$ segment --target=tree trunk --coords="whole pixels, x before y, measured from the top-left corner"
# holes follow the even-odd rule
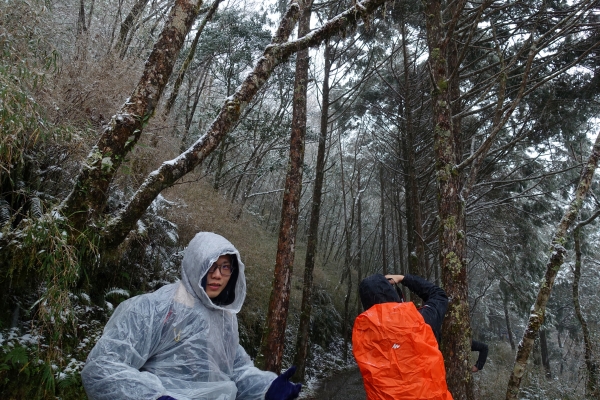
[[[573,301],[576,316],[582,328],[585,349],[584,350],[584,355],[587,372],[586,389],[586,396],[591,399],[595,399],[600,398],[600,369],[593,350],[593,343],[591,339],[587,322],[581,310],[579,299],[579,283],[581,276],[581,230],[584,225],[594,220],[599,215],[599,211],[591,218],[578,224],[574,231],[575,251],[575,262],[573,284]]]
[[[84,0],[80,0],[80,4],[78,17],[77,26],[77,33],[80,34],[87,31],[87,28],[85,20],[85,13]]]
[[[90,29],[91,25],[92,18],[94,9],[95,0],[92,0],[90,6],[90,7],[87,18],[87,29]]]
[[[226,156],[229,145],[226,140],[222,140],[217,150],[216,164],[214,177],[213,188],[216,190],[218,190],[220,186],[223,173],[223,169],[225,165]]]
[[[390,242],[390,249],[392,258],[390,268],[390,273],[395,273],[395,271],[399,262],[399,258],[398,258],[396,246],[394,245],[395,241],[395,232],[397,232],[396,221],[394,209],[394,205],[392,202],[389,216],[390,226],[390,235],[391,233]],[[391,200],[393,201],[394,196],[392,194]]]
[[[417,255],[415,246],[416,240],[415,226],[414,203],[413,198],[415,194],[412,190],[413,186],[411,180],[412,172],[410,169],[411,163],[409,159],[409,155],[412,151],[412,146],[409,142],[409,134],[402,135],[402,145],[404,160],[403,164],[404,180],[406,219],[407,243],[408,273],[416,275],[420,275]]]
[[[305,371],[310,343],[310,320],[312,309],[313,273],[318,243],[318,233],[325,172],[326,144],[328,130],[329,108],[329,76],[331,67],[330,44],[326,43],[324,51],[324,73],[322,89],[322,104],[319,141],[316,164],[316,174],[313,192],[311,214],[310,218],[305,262],[303,291],[299,326],[298,330],[294,363],[297,367],[296,376],[299,381],[305,381]]]
[[[403,223],[401,206],[402,202],[400,198],[401,196],[401,190],[402,189],[398,188],[396,197],[398,226],[397,230],[398,238],[398,243],[400,262],[398,266],[395,266],[396,269],[394,273],[397,274],[402,274],[404,275],[408,273],[408,268],[404,251],[404,227]],[[410,291],[403,286],[401,286],[405,301],[411,301],[411,295]]]
[[[344,342],[343,347],[343,361],[346,363],[348,359],[348,349],[350,341],[350,301],[352,294],[352,270],[351,265],[352,261],[350,251],[351,253],[351,238],[350,231],[348,231],[348,235],[346,239],[346,249],[344,262],[345,266],[345,278],[347,283],[346,292],[344,299],[344,313],[342,325]]]
[[[420,206],[419,192],[414,144],[414,135],[411,116],[412,112],[408,105],[408,98],[405,104],[404,115],[406,119],[406,127],[404,151],[405,155],[405,183],[407,218],[407,225],[410,217],[410,227],[408,248],[409,260],[409,273],[417,275],[424,276],[426,272],[425,266],[425,257],[422,222]]]
[[[291,280],[294,260],[300,197],[302,188],[302,177],[305,145],[307,105],[306,99],[308,82],[309,56],[308,48],[297,52],[294,92],[292,124],[290,143],[290,156],[284,192],[279,235],[273,283],[265,330],[261,347],[261,359],[264,369],[279,373],[281,368],[285,339],[285,331],[287,320]],[[301,14],[298,25],[298,37],[301,38],[310,32],[310,20],[312,0],[301,1]]]
[[[252,180],[248,179],[243,189],[242,195],[238,205],[238,211],[235,216],[236,221],[241,218],[244,207],[247,201],[250,197],[250,193],[252,189],[255,185],[258,179],[258,177]],[[258,154],[252,163],[252,167],[257,170],[262,160],[268,153],[268,149],[263,149],[260,154]]]
[[[380,187],[380,194],[381,198],[380,207],[381,233],[381,243],[382,265],[382,273],[387,276],[388,272],[387,244],[386,229],[385,202],[384,172],[384,168],[381,164],[379,169]]]
[[[342,187],[342,196],[344,231],[343,230],[344,248],[344,259],[342,275],[340,284],[347,280],[347,289],[344,301],[344,309],[342,325],[343,347],[343,359],[345,363],[348,357],[349,331],[348,327],[349,323],[349,305],[352,287],[352,281],[351,260],[353,220],[354,216],[353,208],[354,204],[352,193],[351,182],[349,191],[351,200],[351,206],[350,217],[348,214],[346,196],[346,184],[344,175],[343,154],[341,135],[338,139],[340,162],[340,179]]]
[[[182,153],[187,148],[187,144],[190,128],[193,121],[195,112],[199,103],[202,92],[203,93],[207,78],[209,70],[208,66],[203,69],[198,80],[193,96],[193,101],[191,105],[189,103],[189,95],[186,101],[187,106],[186,109],[186,121],[183,134],[181,139],[181,143],[180,150]]]
[[[404,99],[401,103],[401,108],[402,118],[405,122],[403,140],[404,165],[407,219],[407,227],[409,227],[408,238],[409,273],[422,276],[425,276],[426,270],[425,243],[424,245],[420,200],[417,174],[415,148],[415,136],[413,118],[413,108],[411,103],[413,90],[410,79],[411,75],[409,47],[409,41],[406,29],[406,21],[403,19],[401,23],[402,39],[404,86],[403,84]]]
[[[540,329],[540,349],[541,355],[542,365],[544,369],[546,378],[550,381],[552,378],[550,363],[548,351],[548,347],[546,333],[545,329]]]
[[[436,0],[427,0],[425,4],[430,73],[433,87],[432,92],[434,136],[434,152],[436,163],[436,176],[438,189],[439,245],[439,259],[444,289],[451,300],[444,321],[442,330],[444,334],[441,346],[446,365],[448,387],[455,400],[470,400],[474,398],[472,377],[469,367],[471,336],[466,263],[465,206],[464,199],[460,197],[461,185],[460,177],[456,169],[460,159],[457,134],[452,121],[452,96],[450,84],[451,68],[457,68],[457,65],[448,66],[448,37],[452,37],[449,26],[443,22],[441,2]],[[453,6],[460,8],[462,3]]]
[[[399,264],[394,266],[394,274],[406,274],[404,248],[404,226],[402,217],[401,202],[400,198],[401,196],[401,191],[398,187],[395,197],[395,204],[397,223],[397,243],[399,258]]]
[[[123,4],[124,0],[118,0],[118,4],[116,14],[115,12],[115,17],[114,21],[112,25],[110,39],[108,53],[112,50],[115,34],[116,29],[118,24],[119,24],[122,14]]]
[[[533,344],[544,319],[547,302],[550,296],[555,278],[563,263],[566,253],[565,244],[567,231],[578,215],[591,184],[600,156],[600,134],[598,134],[590,156],[583,170],[573,199],[561,220],[554,234],[550,248],[550,255],[546,265],[546,274],[540,283],[537,298],[531,309],[529,320],[522,339],[518,347],[514,367],[509,380],[506,397],[507,400],[517,400],[521,382]]]
[[[355,263],[357,272],[357,282],[360,283],[363,278],[363,270],[362,265],[363,259],[362,254],[363,256],[362,248],[363,244],[362,231],[362,205],[361,174],[359,169],[357,179],[358,194],[357,203],[357,216],[356,220],[357,240],[357,250],[355,259]],[[359,304],[360,297],[357,289],[357,304]]]
[[[516,350],[515,349],[515,345],[513,337],[512,330],[510,322],[508,306],[508,301],[507,296],[503,296],[503,307],[504,313],[507,332],[512,351]]]

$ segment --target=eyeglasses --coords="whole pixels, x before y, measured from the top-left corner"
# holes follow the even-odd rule
[[[214,264],[208,269],[208,274],[213,274],[218,268],[219,270],[221,275],[225,276],[229,276],[232,274],[233,270],[233,266],[229,264],[225,264],[220,266],[216,264]]]

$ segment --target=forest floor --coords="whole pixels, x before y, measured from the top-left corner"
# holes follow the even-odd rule
[[[301,397],[303,400],[320,400],[324,399],[331,400],[366,400],[366,396],[361,375],[357,367],[347,370],[341,371],[323,381],[314,389],[314,393],[309,393]]]

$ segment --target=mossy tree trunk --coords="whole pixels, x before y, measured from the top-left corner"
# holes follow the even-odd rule
[[[566,253],[565,245],[567,237],[567,232],[577,217],[589,190],[600,156],[600,134],[598,134],[590,156],[582,171],[574,197],[562,218],[554,234],[549,250],[549,256],[546,266],[546,273],[539,285],[539,290],[535,302],[532,306],[528,322],[523,337],[518,346],[514,367],[509,380],[506,396],[506,400],[517,400],[522,378],[525,372],[528,360],[536,338],[544,320],[546,308],[557,273],[563,264]]]
[[[444,321],[442,330],[444,334],[441,346],[446,365],[448,387],[455,400],[469,400],[474,398],[472,379],[468,366],[470,352],[471,334],[468,300],[465,221],[465,204],[461,194],[461,178],[457,167],[460,161],[459,131],[453,126],[452,115],[451,71],[456,69],[458,65],[449,65],[449,48],[452,36],[452,25],[444,22],[442,16],[442,5],[439,0],[424,1],[427,29],[427,37],[429,52],[429,65],[432,82],[432,93],[435,167],[438,190],[439,244],[439,259],[442,275],[443,287],[451,300]],[[464,1],[454,5],[456,11],[464,7]]]

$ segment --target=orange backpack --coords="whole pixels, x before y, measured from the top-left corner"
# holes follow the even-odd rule
[[[444,361],[431,327],[427,324],[412,302],[404,303],[388,303],[376,304],[358,316],[355,320],[352,337],[354,355],[361,372],[368,400],[453,400],[447,388]]]

